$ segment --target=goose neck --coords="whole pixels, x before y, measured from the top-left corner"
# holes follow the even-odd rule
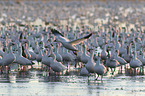
[[[83,48],[83,53],[86,54],[87,52],[87,48]]]
[[[100,63],[100,58],[99,56],[96,64],[99,65]]]
[[[92,49],[90,53],[90,57],[93,61],[94,54],[94,51]]]

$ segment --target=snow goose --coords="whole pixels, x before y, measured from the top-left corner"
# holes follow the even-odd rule
[[[144,51],[143,46],[142,45],[139,53],[137,57],[142,63],[144,67],[145,65]]]
[[[86,69],[85,64],[84,64],[80,71],[80,75],[83,76],[88,76],[89,74],[88,70]]]
[[[62,62],[63,58],[62,57],[59,53],[59,45],[60,47],[59,42],[57,45],[56,43],[55,55],[56,55],[56,59],[58,62]]]
[[[102,60],[106,60],[107,58],[108,53],[107,53],[106,49],[106,45],[107,44],[103,45],[103,49],[101,53],[101,58]]]
[[[122,53],[122,56],[127,63],[129,63],[131,59],[131,53],[130,55],[131,50],[130,52],[131,49],[129,45],[127,45],[126,51],[123,55]]]
[[[115,51],[114,58],[115,59],[118,61],[121,67],[121,74],[122,72],[122,67],[124,64],[124,68],[126,68],[125,64],[127,64],[127,63],[122,57],[118,56],[119,54],[119,50],[116,49]]]
[[[52,62],[51,62],[53,58],[55,55],[53,51],[53,47],[50,45],[46,46],[49,48],[49,52],[47,48],[45,51],[43,51],[44,54],[42,58],[42,63],[49,67],[50,67],[50,66]]]
[[[9,42],[8,47],[7,45],[8,49],[7,51],[9,51],[4,55],[2,59],[3,59],[3,66],[7,66],[13,62],[14,62],[14,61],[16,58],[12,51],[12,45],[16,45],[12,42]]]
[[[144,49],[142,47],[144,46],[142,46],[140,51],[137,57],[142,63],[142,74],[144,74],[144,70],[145,62],[144,53]],[[141,70],[140,69],[140,71],[141,71]]]
[[[123,36],[121,43],[121,47],[119,49],[119,56],[123,56],[121,55],[124,54],[126,50],[124,44],[124,40],[125,38]]]
[[[93,45],[92,43],[93,47],[97,48],[98,47],[99,47],[97,40],[97,38],[95,36],[93,39]]]
[[[2,60],[3,64],[2,62],[2,67],[3,65],[2,70],[4,66],[8,66],[8,70],[7,70],[9,73],[10,66],[9,65],[13,63],[16,58],[12,51],[12,46],[16,44],[12,42],[9,42],[7,46],[8,48],[8,50],[5,50],[4,54],[3,54],[1,62]],[[3,69],[2,71],[4,71]]]
[[[23,71],[25,71],[25,68],[24,70],[25,66],[29,65],[32,66],[32,62],[28,59],[22,56],[22,49],[21,44],[18,49],[18,52],[14,53],[16,54],[16,60],[14,62],[19,64],[23,66]]]
[[[36,58],[37,54],[34,52],[33,51],[29,51],[29,53],[31,56],[30,60],[36,60]]]
[[[117,55],[119,55],[119,50],[116,49],[115,51],[114,58],[115,59],[119,62],[120,65],[124,65],[128,63],[121,57]]]
[[[96,74],[97,72],[98,76],[95,80],[97,80],[100,74],[101,76],[101,82],[103,77],[103,76],[106,71],[106,67],[100,62],[100,54],[98,54],[98,60],[96,61],[96,65],[94,66],[94,70]]]
[[[63,52],[62,57],[65,65],[67,62],[67,68],[69,69],[70,62],[73,62],[75,59],[73,55],[69,52],[68,53],[68,49],[65,49],[63,46]]]
[[[24,56],[24,57],[29,59],[30,60],[31,59],[31,55],[28,50],[28,46],[30,46],[26,43],[29,41],[25,42],[22,46],[22,49],[24,53],[21,54]],[[25,52],[25,56],[23,55]]]
[[[98,44],[100,47],[101,49],[104,44],[103,39],[102,37],[98,37],[97,40]]]
[[[83,44],[83,46],[82,44],[83,52],[80,58],[81,62],[86,64],[88,61],[90,57],[87,53],[87,48],[86,44]]]
[[[121,46],[120,42],[118,40],[118,36],[116,32],[115,43],[115,49],[119,49]]]
[[[0,41],[0,56],[3,56],[4,52],[3,50],[3,46]]]
[[[43,54],[41,62],[43,62],[41,63],[49,67],[50,67],[50,62],[51,64],[50,60],[51,62],[52,57],[49,57],[47,53],[47,50],[46,49],[42,51]]]
[[[119,62],[115,59],[114,58],[113,54],[110,55],[108,51],[108,57],[106,61],[106,65],[105,63],[106,67],[107,67],[111,68],[112,74],[113,75],[115,71],[115,69],[119,64]],[[114,71],[113,69],[114,67]]]
[[[41,62],[43,54],[42,53],[43,48],[39,48],[39,53],[36,57],[37,63],[38,61],[38,66],[40,62]]]
[[[82,46],[78,46],[79,52],[77,52],[76,60],[75,64],[76,62],[75,66],[76,68],[78,64],[80,68],[81,66],[82,68],[81,64],[81,57],[83,53],[82,50]]]
[[[85,66],[89,73],[94,73],[94,69],[95,63],[93,58],[94,56],[94,49],[89,49],[88,51],[90,52],[90,56],[87,63],[86,62]]]
[[[61,42],[63,46],[67,49],[72,50],[74,53],[74,55],[76,51],[77,51],[79,50],[74,47],[74,45],[76,45],[80,43],[89,38],[92,34],[91,32],[90,34],[80,38],[73,40],[71,40],[71,41],[63,36],[58,30],[54,29],[51,28],[51,32],[56,36],[59,38],[56,38],[57,43],[58,42]]]
[[[39,46],[37,41],[34,41],[32,44],[32,48],[35,53],[38,54],[39,54]]]
[[[56,61],[56,57],[55,54],[52,58],[54,59],[51,59],[51,64],[50,65],[51,69],[55,72],[61,72],[67,69],[66,65],[65,67],[61,62]]]
[[[136,69],[137,67],[141,67],[142,66],[142,62],[137,58],[137,54],[136,51],[132,53],[134,54],[131,55],[131,59],[129,64],[130,66],[130,67],[134,69],[134,75],[136,75]]]
[[[36,53],[33,52],[33,50],[30,50],[29,52],[30,42],[29,40],[26,40],[25,44],[24,48],[25,46],[24,52],[26,53],[29,60],[36,60],[36,55],[37,57]]]

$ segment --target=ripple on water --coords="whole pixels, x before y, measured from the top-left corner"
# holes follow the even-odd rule
[[[89,80],[87,76],[79,76],[76,74],[65,76],[55,76],[45,75],[44,77],[44,72],[34,71],[30,71],[30,73],[26,75],[24,74],[14,74],[4,75],[4,74],[0,76],[0,95],[14,95],[23,96],[20,94],[29,95],[47,95],[45,96],[52,95],[65,95],[63,94],[70,95],[80,95],[84,96],[91,95],[109,95],[113,94],[114,95],[119,95],[116,93],[119,93],[123,95],[129,94],[130,95],[136,93],[136,94],[140,94],[142,95],[145,90],[145,84],[143,84],[143,79],[144,81],[145,76],[129,76],[121,75],[114,77],[110,77],[104,76],[103,81],[102,83],[99,79],[99,81],[94,81],[95,77],[93,76],[88,77],[90,78]]]

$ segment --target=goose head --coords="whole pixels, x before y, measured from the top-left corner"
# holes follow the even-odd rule
[[[93,53],[94,49],[94,47],[93,49],[92,47],[88,49],[88,52]]]
[[[83,48],[87,48],[87,45],[85,44],[82,45]]]
[[[62,43],[62,41],[57,38],[52,42],[57,43]]]
[[[16,44],[13,42],[9,42],[8,46],[12,46]]]
[[[119,53],[119,50],[116,49],[115,52],[118,56]]]

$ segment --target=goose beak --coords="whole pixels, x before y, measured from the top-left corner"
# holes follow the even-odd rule
[[[12,45],[15,45],[14,41],[13,43],[12,41]]]
[[[86,50],[89,52],[90,52],[90,49]]]
[[[90,52],[92,52],[90,51],[94,49],[89,49],[86,51]]]
[[[56,38],[54,41],[55,42],[57,42]]]

